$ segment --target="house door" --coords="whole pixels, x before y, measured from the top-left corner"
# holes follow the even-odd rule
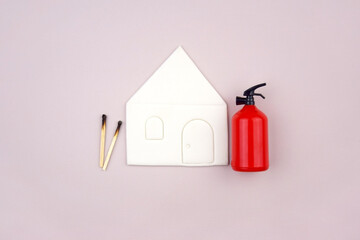
[[[192,120],[186,124],[183,129],[182,136],[182,159],[183,163],[188,164],[201,164],[210,163],[214,161],[214,141],[213,130],[209,123],[203,120]]]

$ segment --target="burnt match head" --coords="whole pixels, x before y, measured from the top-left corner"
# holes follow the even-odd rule
[[[104,126],[105,125],[107,116],[104,114],[102,116],[102,125]]]
[[[118,133],[119,133],[122,122],[123,121],[118,121],[118,123],[117,127],[115,131],[114,138],[116,136],[117,138]]]

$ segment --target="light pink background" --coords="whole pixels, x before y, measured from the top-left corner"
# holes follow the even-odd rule
[[[1,0],[0,5],[0,205],[0,239],[238,239],[360,239],[360,1],[288,1],[211,1],[207,0],[167,1],[82,1],[35,1]],[[234,105],[234,98],[254,83],[267,82],[268,86],[260,91],[268,98],[256,102],[269,118],[270,149],[270,170],[262,173],[240,173],[232,171],[231,166],[190,168],[178,167],[131,167],[126,165],[125,148],[125,126],[121,131],[108,171],[103,173],[98,167],[100,118],[102,113],[108,113],[107,145],[109,146],[117,121],[125,118],[125,103],[170,54],[178,45],[182,45],[211,83],[228,103],[229,118],[241,108]]]

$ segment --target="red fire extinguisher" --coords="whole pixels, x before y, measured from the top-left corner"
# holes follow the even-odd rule
[[[236,105],[245,105],[242,109],[235,114],[232,119],[232,152],[231,165],[234,171],[240,171],[250,172],[259,171],[263,171],[267,170],[269,166],[268,153],[268,123],[266,115],[255,106],[254,96],[260,96],[265,99],[263,95],[259,93],[255,93],[255,90],[266,85],[266,83],[262,83],[248,89],[242,94],[246,97],[236,97]]]

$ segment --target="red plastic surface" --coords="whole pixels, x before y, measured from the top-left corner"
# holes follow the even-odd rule
[[[236,171],[247,171],[245,172],[262,171],[267,170],[269,166],[268,153],[268,123],[266,115],[259,110],[255,105],[246,105],[232,117],[232,153],[231,166]]]

